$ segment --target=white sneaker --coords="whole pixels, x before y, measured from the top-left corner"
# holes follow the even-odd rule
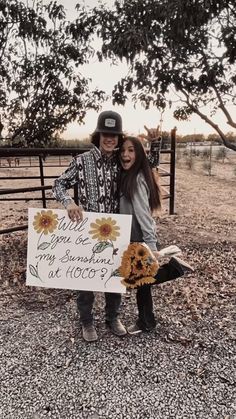
[[[142,333],[142,329],[135,323],[134,324],[127,328],[128,333],[131,335],[136,335]]]

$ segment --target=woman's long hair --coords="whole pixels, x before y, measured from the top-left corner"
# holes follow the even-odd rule
[[[160,188],[155,178],[146,155],[144,148],[141,142],[138,138],[132,137],[125,137],[123,144],[129,140],[132,144],[134,148],[135,152],[135,161],[131,168],[126,171],[122,171],[120,190],[127,199],[131,201],[134,193],[137,188],[137,177],[139,172],[142,172],[150,192],[149,203],[151,211],[153,211],[161,208],[161,193]]]

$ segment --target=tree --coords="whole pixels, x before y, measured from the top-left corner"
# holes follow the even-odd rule
[[[221,144],[221,140],[218,134],[216,133],[211,133],[213,134],[209,134],[207,137],[207,141],[211,142],[213,144]],[[226,135],[227,137],[227,134]]]
[[[0,112],[2,123],[8,130],[12,145],[37,146],[44,146],[49,144],[53,135],[59,131],[63,131],[68,123],[77,119],[81,124],[88,109],[98,109],[100,101],[103,97],[102,92],[96,90],[92,92],[89,89],[89,81],[78,71],[78,67],[88,62],[92,52],[86,34],[77,29],[78,21],[67,22],[64,8],[55,1],[51,1],[47,6],[43,6],[43,1],[37,0],[31,2],[31,7],[18,0],[0,0]]]
[[[160,109],[171,106],[170,93],[174,91],[179,100],[179,105],[173,114],[177,119],[184,120],[188,119],[191,114],[195,113],[213,128],[218,134],[226,147],[236,150],[236,145],[229,141],[220,127],[213,118],[217,110],[221,111],[230,127],[236,128],[236,123],[229,111],[228,104],[236,104],[235,84],[236,80],[235,68],[236,54],[236,17],[235,0],[130,0],[121,2],[116,0],[113,10],[108,10],[103,6],[97,7],[87,13],[86,27],[90,29],[91,34],[96,32],[102,40],[102,46],[98,54],[99,59],[126,60],[129,67],[127,76],[118,82],[113,91],[114,103],[124,105],[130,92],[134,101],[140,101],[147,109],[151,104]],[[211,108],[210,113],[206,112],[206,106]]]
[[[184,143],[197,143],[202,142],[206,139],[205,138],[203,134],[188,134],[190,135],[186,135],[182,136],[181,142],[182,141]]]

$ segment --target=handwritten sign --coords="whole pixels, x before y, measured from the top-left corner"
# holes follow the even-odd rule
[[[29,213],[27,267],[27,276],[26,285],[33,286],[55,288],[109,292],[124,293],[126,288],[121,284],[121,278],[118,269],[120,265],[122,255],[130,243],[131,220],[133,216],[127,215],[92,213],[83,212],[84,218],[80,223],[72,222],[67,215],[67,211],[56,209],[51,210],[30,208]]]

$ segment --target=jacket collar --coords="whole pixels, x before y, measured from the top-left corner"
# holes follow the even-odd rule
[[[91,150],[96,160],[96,161],[101,160],[105,161],[103,162],[108,162],[114,160],[112,159],[116,159],[118,155],[116,149],[109,157],[105,154],[102,154],[99,148],[97,148],[94,144]]]

